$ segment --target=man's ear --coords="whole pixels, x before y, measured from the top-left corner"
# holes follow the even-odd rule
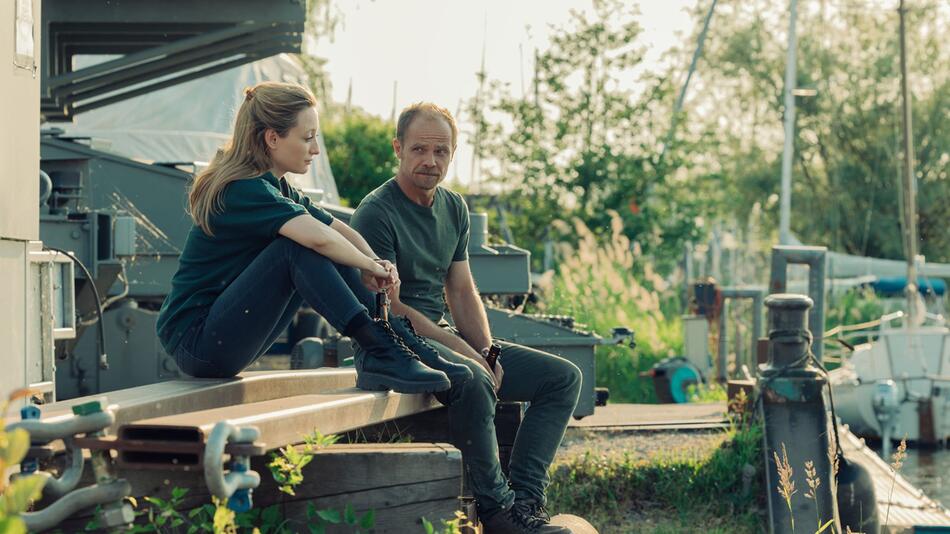
[[[394,152],[394,153],[397,158],[397,159],[401,159],[400,157],[401,149],[401,145],[398,139],[399,138],[393,138],[392,141],[392,145]]]

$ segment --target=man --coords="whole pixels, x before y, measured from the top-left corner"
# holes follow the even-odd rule
[[[544,506],[547,473],[579,396],[581,374],[577,367],[560,357],[503,341],[493,341],[483,305],[473,280],[468,262],[469,212],[461,196],[441,186],[456,148],[458,130],[453,117],[446,109],[431,103],[417,103],[401,111],[392,148],[400,162],[397,175],[365,197],[353,215],[351,225],[361,233],[379,257],[396,263],[402,284],[392,294],[392,314],[406,317],[415,331],[439,351],[446,361],[467,366],[475,377],[466,381],[452,380],[452,389],[437,396],[449,409],[450,431],[454,444],[462,451],[486,534],[513,533],[569,534],[569,529],[550,525]],[[493,419],[497,400],[530,402],[517,436],[510,460],[510,484],[506,481],[499,462]],[[487,360],[494,342],[502,351],[492,367]],[[444,319],[446,304],[457,329],[449,328]],[[427,349],[416,345],[412,351],[422,354]]]

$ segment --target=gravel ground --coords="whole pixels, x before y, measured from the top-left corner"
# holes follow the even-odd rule
[[[558,454],[557,461],[565,461],[571,458],[582,456],[589,451],[596,454],[611,457],[622,457],[625,453],[636,459],[648,460],[658,458],[708,456],[726,440],[726,432],[719,430],[687,431],[625,431],[621,430],[603,431],[590,431],[579,429],[571,429],[565,437]]]

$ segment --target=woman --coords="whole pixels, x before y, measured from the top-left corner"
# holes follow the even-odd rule
[[[394,264],[379,259],[359,234],[302,195],[283,178],[287,172],[304,173],[319,151],[317,137],[319,126],[314,97],[307,89],[295,84],[265,82],[245,90],[245,99],[238,111],[232,138],[216,155],[206,170],[197,176],[188,197],[193,226],[187,238],[169,294],[163,304],[156,329],[166,351],[174,357],[182,371],[194,377],[222,378],[234,376],[263,354],[288,325],[304,300],[334,327],[357,342],[357,385],[365,389],[389,389],[409,393],[443,391],[451,387],[446,373],[421,363],[420,354],[433,366],[457,374],[447,361],[430,357],[435,351],[402,325],[398,334],[388,322],[372,319],[368,312],[374,301],[374,291],[391,289],[399,280]]]

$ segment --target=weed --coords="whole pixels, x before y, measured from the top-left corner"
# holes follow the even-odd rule
[[[784,443],[782,443],[782,456],[780,459],[776,451],[773,452],[779,477],[779,484],[777,487],[778,493],[782,496],[786,503],[788,508],[792,531],[795,531],[794,522],[794,515],[792,509],[791,498],[797,492],[793,478],[794,471],[789,462],[787,455],[787,451]]]
[[[687,521],[700,521],[704,526],[726,521],[721,532],[758,532],[758,520],[755,511],[760,493],[755,486],[743,492],[743,466],[761,466],[761,426],[751,425],[746,428],[730,431],[728,440],[712,454],[692,457],[675,457],[649,461],[635,459],[628,455],[610,458],[591,453],[559,463],[552,468],[548,497],[550,509],[583,516],[602,529],[611,525],[629,529],[631,514],[638,510],[648,514],[662,508],[664,516],[679,516],[682,524],[688,525]],[[760,476],[753,476],[744,482],[754,486],[760,485]]]
[[[892,461],[890,465],[893,473],[892,478],[892,483],[889,492],[887,503],[888,503],[885,514],[885,520],[881,530],[886,529],[889,518],[890,505],[892,501],[893,491],[896,484],[896,479],[906,457],[907,443],[905,438],[900,441],[899,446],[892,456]]]
[[[441,520],[441,528],[440,530],[423,516],[422,522],[425,534],[461,534],[463,528],[473,532],[475,526],[462,511],[456,511],[454,520]]]
[[[648,370],[661,359],[681,352],[682,340],[679,310],[671,310],[673,300],[664,300],[663,295],[669,295],[666,282],[654,272],[648,263],[640,261],[640,250],[622,233],[622,221],[616,212],[610,211],[611,223],[609,234],[600,239],[580,220],[574,220],[573,227],[562,221],[555,225],[564,236],[576,237],[576,245],[561,243],[558,248],[559,262],[558,271],[545,273],[537,285],[543,294],[541,311],[545,313],[571,315],[581,324],[603,336],[610,337],[614,326],[628,326],[637,334],[637,351],[627,346],[601,346],[596,349],[596,383],[611,390],[611,398],[621,402],[656,402],[655,392],[650,381],[638,379],[639,373]]]

